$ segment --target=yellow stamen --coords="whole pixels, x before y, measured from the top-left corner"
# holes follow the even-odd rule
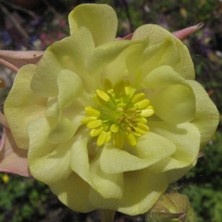
[[[136,137],[132,134],[128,134],[127,136],[128,142],[131,146],[135,146],[137,143]]]
[[[97,89],[94,99],[96,105],[93,107],[89,106],[85,107],[86,117],[83,118],[81,122],[87,126],[90,130],[90,137],[97,137],[96,144],[97,142],[97,146],[102,146],[111,141],[115,147],[122,148],[127,144],[131,146],[136,146],[138,138],[143,135],[149,132],[149,128],[147,124],[147,118],[154,114],[154,109],[152,105],[150,105],[150,101],[146,98],[145,93],[136,93],[136,89],[130,86],[128,82],[121,81],[113,87],[111,83],[106,84],[105,90]]]
[[[104,145],[106,140],[107,134],[105,131],[102,131],[99,135],[97,141],[97,145],[99,146]]]
[[[99,128],[93,129],[90,131],[90,135],[91,137],[95,137],[99,135],[104,129],[105,128],[101,127]]]
[[[132,103],[135,103],[140,101],[145,98],[145,94],[143,93],[138,93],[137,95],[136,93],[132,99]]]
[[[108,94],[104,91],[99,89],[97,89],[96,92],[99,97],[100,98],[106,102],[110,100],[110,98]]]
[[[87,127],[91,129],[96,128],[100,126],[102,126],[102,121],[100,120],[94,120],[90,122],[87,124]]]
[[[138,108],[139,109],[143,109],[147,108],[147,107],[150,103],[151,102],[147,99],[144,99],[134,104],[134,106]]]
[[[86,124],[87,124],[92,121],[97,119],[97,117],[93,116],[89,116],[91,117],[86,117],[81,120],[81,123]]]
[[[116,133],[119,131],[119,126],[116,124],[112,124],[110,128],[111,132]]]
[[[85,111],[87,115],[92,116],[99,117],[100,116],[100,112],[92,107],[91,106],[87,106],[86,108],[85,106]]]

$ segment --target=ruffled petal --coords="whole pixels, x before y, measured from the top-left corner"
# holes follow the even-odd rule
[[[105,69],[107,65],[108,65],[118,58],[123,51],[131,45],[132,45],[132,42],[131,41],[127,41],[121,40],[123,41],[118,41],[116,40],[100,46],[94,49],[87,63],[87,69],[90,74],[94,76],[99,74],[101,71]]]
[[[194,120],[192,121],[196,126],[199,130],[201,135],[201,146],[203,147],[212,137],[215,132],[219,122],[219,113],[216,107],[212,101],[211,100],[209,96],[203,88],[198,82],[194,81],[188,81],[188,82],[191,86],[192,87],[195,94],[196,100],[196,114]]]
[[[48,139],[51,129],[47,119],[43,118],[40,118],[30,123],[29,128],[30,146],[28,154],[28,158],[30,170],[32,175],[37,179],[47,184],[51,184],[57,182],[66,178],[71,174],[70,160],[71,152],[70,147],[73,142],[72,140],[56,145],[50,142]]]
[[[63,69],[68,69],[76,73],[86,82],[86,78],[87,77],[85,70],[85,64],[91,52],[94,47],[93,42],[91,35],[87,29],[82,28],[72,36],[68,37],[53,44],[46,50],[44,54],[37,67],[37,70],[33,78],[31,85],[32,90],[38,95],[47,96],[57,96],[58,92],[58,88],[57,81],[59,73]],[[93,82],[93,78],[92,80],[91,84]]]
[[[168,139],[174,143],[176,147],[176,152],[171,156],[164,159],[163,157],[163,161],[158,163],[152,167],[152,170],[163,172],[182,168],[189,167],[197,160],[200,146],[200,134],[198,130],[195,126],[195,125],[191,123],[185,123],[176,125],[178,126],[173,126],[169,124],[159,121],[160,122],[155,121],[157,122],[152,121],[154,122],[149,122],[150,130]]]
[[[136,147],[133,147],[132,150],[135,149],[132,154],[124,150],[118,149],[119,148],[114,148],[110,145],[106,145],[103,150],[100,159],[101,168],[104,172],[109,173],[120,173],[130,171],[134,171],[145,168],[157,162],[163,158],[168,157],[175,152],[175,145],[167,139],[154,133],[150,132],[140,138]]]
[[[89,185],[77,175],[73,172],[69,177],[64,180],[61,180],[57,182],[50,185],[50,187],[53,193],[58,196],[59,200],[64,204],[70,208],[75,211],[82,212],[88,212],[96,209],[96,207],[91,204],[89,200],[89,195],[90,189],[91,189]]]
[[[80,133],[75,136],[74,141],[71,147],[71,167],[74,172],[80,177],[84,180],[90,183],[89,167],[90,169],[89,162],[88,150],[87,146],[89,138],[88,134],[85,132]]]
[[[98,192],[103,198],[108,198],[119,199],[122,197],[123,193],[123,174],[119,173],[106,173],[101,170],[100,165],[100,158],[98,158],[92,162],[90,166],[90,176],[92,188]]]
[[[165,41],[168,40],[170,47],[167,48],[162,56],[156,60],[155,59],[155,64],[152,64],[149,60],[146,67],[149,69],[150,64],[152,67],[160,65],[168,65],[172,66],[175,70],[177,72],[183,77],[186,79],[194,79],[195,75],[194,74],[194,69],[192,60],[188,50],[184,44],[178,39],[165,29],[164,29],[157,25],[149,24],[150,25],[145,25],[141,26],[135,31],[133,35],[132,40],[136,40],[147,39],[149,43],[151,46],[155,46],[155,45]]]
[[[168,182],[166,176],[163,174],[154,174],[147,169],[142,170],[134,172],[129,172],[125,174],[124,182],[125,186],[124,191],[124,195],[122,199],[120,200],[118,210],[119,211],[126,214],[131,215],[136,215],[144,213],[148,211],[158,199],[166,190],[168,186]]]
[[[89,139],[85,132],[80,132],[82,133],[75,136],[74,141],[72,146],[71,161],[71,166],[74,172],[75,172],[84,180],[91,185],[93,189],[94,189],[99,193],[105,198],[121,198],[123,191],[123,179],[121,174],[107,174],[100,169],[100,159],[98,155],[93,157],[89,157],[87,144],[88,146]],[[89,149],[93,149],[93,147],[89,147]]]
[[[42,97],[36,96],[30,89],[30,83],[33,75],[36,70],[36,65],[26,65],[21,68],[17,74],[12,88],[5,102],[4,107],[4,112],[8,122],[11,131],[16,143],[18,147],[23,149],[27,149],[29,145],[29,141],[27,128],[29,123],[39,117],[42,116],[46,108],[46,99]]]
[[[78,6],[69,14],[69,23],[70,27],[71,35],[75,34],[75,33],[78,29],[82,27],[86,27],[91,33],[93,37],[96,46],[100,45],[109,41],[115,40],[114,39],[116,35],[118,23],[117,17],[115,12],[110,6],[103,4],[97,5],[99,4],[83,4]]]
[[[83,83],[81,79],[77,74],[72,71],[66,69],[62,69],[58,76],[57,82],[58,86],[58,102],[61,110],[63,110],[68,107],[74,103],[77,103],[75,102],[80,101],[80,104],[89,101],[84,101],[88,99],[89,100],[86,96],[86,93],[84,89]]]
[[[61,117],[58,122],[51,121],[49,122],[53,122],[49,125],[51,125],[51,131],[48,136],[48,140],[52,143],[55,144],[64,143],[73,137],[73,136],[78,128],[81,124],[80,122],[75,125],[74,125],[72,121],[65,117]]]
[[[155,110],[155,114],[163,120],[167,122],[172,124],[176,124],[180,123],[187,122],[193,119],[195,114],[196,109],[195,104],[196,103],[195,96],[191,87],[187,84],[185,80],[178,75],[171,67],[167,66],[162,66],[155,69],[145,78],[143,84],[142,82],[143,87],[147,88],[147,93]]]

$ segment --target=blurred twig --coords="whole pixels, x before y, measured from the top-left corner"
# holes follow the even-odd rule
[[[55,16],[61,16],[49,3],[47,0],[43,0],[44,4],[48,7],[48,10],[52,12]]]
[[[126,0],[122,0],[122,1],[126,15],[129,23],[130,32],[134,31],[133,30],[133,27],[132,20],[129,10],[128,2]]]
[[[14,4],[8,1],[2,0],[0,1],[2,2],[10,7],[14,9],[22,12],[26,14],[27,14],[34,19],[37,19],[38,17],[36,14],[29,10]]]
[[[4,14],[11,22],[19,32],[26,41],[30,40],[29,39],[29,37],[27,33],[26,32],[18,22],[11,14],[7,9],[7,8],[0,3],[0,8]]]

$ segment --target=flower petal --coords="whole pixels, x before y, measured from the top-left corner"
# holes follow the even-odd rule
[[[48,121],[44,118],[40,118],[30,123],[29,127],[30,145],[28,157],[31,174],[37,179],[47,184],[51,184],[64,179],[68,177],[71,173],[70,162],[70,154],[71,152],[70,147],[73,141],[67,141],[66,143],[62,143],[58,145],[53,144],[49,142],[48,137],[50,133],[51,129]]]
[[[124,197],[120,200],[118,210],[119,211],[125,214],[132,215],[136,215],[144,213],[148,211],[163,193],[164,193],[168,186],[168,182],[164,174],[154,174],[147,169],[142,170],[134,172],[129,172],[125,174],[124,185],[125,183],[124,193]]]
[[[132,44],[132,42],[128,41],[118,41],[116,40],[100,46],[94,49],[87,63],[87,68],[89,73],[94,76],[95,75],[99,73],[109,64],[113,62],[126,48]]]
[[[191,57],[190,56],[189,52],[185,45],[178,39],[165,29],[157,25],[149,24],[150,25],[145,25],[141,26],[134,32],[133,37],[132,39],[135,40],[148,39],[150,45],[155,45],[160,43],[166,40],[166,39],[170,40],[172,46],[167,50],[169,51],[165,51],[166,56],[163,57],[162,62],[161,60],[162,65],[171,65],[175,70],[177,72],[183,77],[186,79],[194,79],[194,69]],[[168,61],[166,64],[164,61],[164,59]],[[156,63],[159,63],[158,60],[156,60]],[[148,63],[147,67],[148,67],[150,63]]]
[[[148,95],[155,110],[155,114],[163,120],[169,123],[174,124],[185,122],[189,121],[193,119],[195,114],[195,96],[191,87],[187,84],[185,80],[178,75],[171,67],[167,66],[162,66],[155,69],[144,79],[143,86],[148,89]],[[150,90],[150,96],[149,94]]]
[[[196,125],[199,130],[201,134],[201,146],[203,147],[211,138],[215,132],[216,129],[219,122],[219,115],[218,111],[216,107],[209,97],[209,96],[203,88],[198,82],[194,81],[188,81],[188,82],[193,89],[195,93],[196,99],[196,114],[194,119],[192,122]]]
[[[96,207],[92,206],[92,205],[89,200],[89,195],[90,189],[91,189],[89,185],[77,175],[73,172],[69,177],[64,180],[61,180],[57,182],[50,185],[50,187],[53,193],[58,196],[59,200],[64,204],[70,208],[75,211],[82,212],[88,212],[96,209]]]
[[[115,40],[114,39],[116,35],[118,22],[117,17],[115,12],[110,6],[103,4],[83,4],[78,6],[69,14],[69,22],[71,33],[71,35],[75,33],[79,28],[84,27],[85,27],[91,32],[96,46],[100,45],[109,41]]]
[[[51,131],[48,137],[48,140],[52,143],[56,144],[63,143],[67,141],[72,138],[78,128],[81,124],[80,121],[78,124],[74,125],[72,121],[65,117],[63,117],[57,122],[52,121],[51,127]],[[53,126],[55,123],[55,127]]]
[[[55,96],[58,94],[58,90],[57,79],[61,69],[68,69],[80,75],[84,78],[85,71],[85,62],[90,54],[92,49],[94,48],[92,37],[90,33],[84,28],[82,28],[72,36],[66,38],[51,45],[45,52],[37,67],[37,70],[33,78],[31,85],[32,90],[38,95],[47,96]]]
[[[89,159],[87,145],[89,138],[88,139],[88,134],[85,132],[81,132],[81,134],[79,133],[75,136],[74,141],[71,148],[71,167],[74,172],[80,177],[84,180],[90,183],[89,166]]]
[[[89,163],[88,148],[87,146],[89,138],[87,138],[87,134],[84,133],[86,132],[81,132],[74,138],[74,142],[72,146],[71,166],[74,172],[75,172],[84,180],[88,183],[99,193],[105,198],[121,198],[123,190],[122,189],[123,183],[121,174],[106,174],[100,169],[98,157],[94,157],[90,164]],[[93,149],[93,147],[89,147],[89,149]],[[91,158],[92,160],[92,155]]]
[[[30,89],[30,84],[33,74],[36,69],[36,65],[26,65],[21,68],[17,74],[15,79],[14,84],[5,102],[4,107],[4,111],[11,131],[16,143],[20,148],[27,149],[29,145],[29,141],[27,129],[29,122],[43,115],[43,113],[45,110],[46,98],[36,96]]]
[[[72,71],[65,69],[64,69],[59,73],[57,81],[59,93],[58,94],[58,101],[61,108],[62,109],[63,109],[69,106],[73,103],[80,97],[82,96],[83,92],[83,87],[81,78],[76,74]]]
[[[194,124],[188,123],[178,124],[177,126],[173,126],[169,124],[159,121],[155,121],[150,121],[149,124],[151,131],[152,131],[168,139],[174,143],[176,147],[176,152],[170,157],[168,157],[161,162],[157,164],[152,167],[152,170],[164,172],[183,168],[191,166],[197,160],[200,146],[200,134],[198,130],[195,126]],[[182,174],[184,174],[183,170],[182,172],[181,170]]]
[[[151,132],[150,132],[140,138],[136,147],[133,147],[135,150],[133,154],[131,154],[127,151],[116,148],[112,148],[111,145],[105,146],[102,152],[100,159],[101,168],[104,172],[109,173],[118,173],[130,171],[134,171],[145,168],[157,162],[163,158],[167,157],[171,155],[175,152],[175,145],[168,140],[163,137]]]
[[[92,183],[91,184],[93,189],[95,189],[102,197],[106,198],[110,198],[119,199],[122,197],[123,193],[123,174],[119,173],[114,174],[110,173],[108,174],[102,171],[100,167],[100,159],[98,158],[92,162],[90,166],[90,175]]]

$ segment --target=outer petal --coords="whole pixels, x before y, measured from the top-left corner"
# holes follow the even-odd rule
[[[92,37],[88,30],[82,28],[72,36],[66,38],[53,44],[47,49],[39,63],[37,67],[37,70],[33,78],[31,86],[32,89],[36,94],[44,96],[56,96],[58,93],[58,88],[57,81],[58,75],[62,69],[68,69],[80,75],[81,75],[82,79],[86,78],[85,73],[85,63],[92,50],[94,47]]]
[[[124,195],[122,199],[120,200],[118,210],[119,211],[129,215],[136,215],[144,213],[148,211],[163,193],[164,193],[168,186],[168,182],[164,174],[154,174],[147,169],[145,169],[140,171],[134,172],[130,172],[125,174],[125,178],[124,182],[125,186]]]
[[[165,138],[154,133],[150,132],[139,139],[137,147],[133,147],[135,150],[133,155],[126,151],[115,148],[111,148],[111,146],[105,146],[102,152],[100,159],[101,168],[104,172],[109,173],[119,173],[129,171],[134,171],[145,168],[157,162],[163,158],[169,157],[171,155],[175,152],[175,145]]]
[[[72,210],[80,212],[88,212],[96,209],[96,207],[91,204],[89,200],[89,195],[90,189],[91,189],[89,185],[77,175],[73,172],[69,177],[64,180],[61,180],[55,183],[50,185],[51,191],[57,195],[61,202],[72,209]]]
[[[33,74],[36,69],[36,65],[28,65],[21,68],[16,76],[13,86],[5,102],[4,107],[4,112],[16,143],[20,148],[27,149],[29,144],[28,134],[27,129],[29,122],[43,115],[43,113],[45,110],[46,100],[45,98],[36,96],[30,89],[30,84]]]
[[[201,145],[204,146],[211,138],[215,132],[216,129],[219,122],[219,115],[218,111],[216,107],[209,97],[205,90],[203,88],[198,82],[194,81],[188,81],[188,82],[191,86],[192,87],[196,97],[196,115],[193,121],[192,122],[196,125],[199,130],[201,134]]]
[[[163,159],[163,161],[161,161],[155,165],[153,166],[152,170],[157,171],[165,172],[171,170],[184,168],[190,166],[197,160],[200,146],[200,134],[198,130],[195,126],[194,124],[188,123],[178,124],[177,126],[173,126],[160,121],[160,122],[155,121],[157,122],[149,122],[149,127],[150,125],[151,130],[160,135],[161,135],[170,140],[176,145],[176,151],[171,157]]]
[[[148,40],[150,45],[155,45],[160,43],[168,39],[173,43],[174,47],[171,47],[171,53],[168,53],[168,55],[165,59],[169,60],[169,55],[171,59],[172,57],[171,63],[172,61],[173,63],[173,67],[180,75],[186,79],[194,79],[194,69],[191,57],[188,50],[184,44],[169,32],[166,30],[157,25],[156,25],[148,24],[150,25],[145,25],[141,26],[135,31],[132,39],[134,40],[138,40],[147,38]],[[177,63],[173,62],[173,58],[176,59],[180,59]],[[169,64],[164,64],[167,65],[171,65]]]
[[[88,152],[87,148],[88,140],[87,135],[85,135],[85,132],[81,132],[74,138],[74,142],[72,146],[72,149],[71,164],[73,171],[77,173],[80,177],[88,183],[99,193],[105,198],[119,198],[122,196],[123,188],[123,179],[121,174],[107,174],[105,173],[100,169],[99,156],[93,158],[91,155],[91,158],[90,158]],[[93,159],[89,165],[89,159]],[[89,147],[89,149],[93,149],[93,147]]]
[[[124,174],[124,196],[120,200],[112,198],[110,199],[105,199],[95,191],[91,189],[89,197],[92,204],[98,209],[113,209],[126,214],[131,215],[136,215],[144,213],[148,211],[162,194],[164,193],[168,186],[168,182],[166,176],[163,174],[153,174],[147,169],[139,171],[133,172],[129,172]]]
[[[68,177],[71,173],[70,162],[70,154],[71,152],[70,147],[73,141],[68,141],[59,145],[55,145],[49,142],[48,137],[50,133],[50,126],[48,122],[45,118],[40,118],[35,121],[31,123],[29,127],[30,145],[28,156],[28,159],[31,173],[34,177],[43,182],[47,184],[51,184],[64,179]]]
[[[102,171],[100,167],[100,159],[98,156],[97,160],[93,161],[93,163],[91,163],[90,170],[90,177],[92,182],[92,186],[102,197],[107,198],[119,199],[122,197],[124,188],[123,185],[123,174],[119,173],[114,174],[110,173],[108,174]]]
[[[118,22],[117,17],[115,12],[110,6],[103,4],[97,5],[99,4],[84,4],[77,6],[69,15],[69,22],[70,26],[71,34],[74,34],[79,28],[84,27],[85,27],[91,32],[96,46],[100,45],[109,41],[114,40],[114,39],[116,35]]]
[[[191,87],[187,84],[185,80],[176,73],[171,67],[167,66],[162,66],[155,69],[146,77],[142,83],[144,88],[148,88],[147,93],[154,107],[156,115],[165,121],[169,123],[174,124],[185,122],[187,122],[193,119],[195,114],[195,96]]]

